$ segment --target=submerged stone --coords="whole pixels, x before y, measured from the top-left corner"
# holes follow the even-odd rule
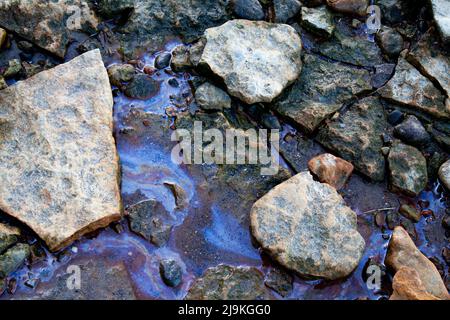
[[[95,50],[84,54],[67,63],[40,73],[33,77],[0,91],[0,167],[0,209],[26,224],[44,240],[51,250],[59,250],[84,234],[105,226],[121,217],[121,205],[118,179],[119,171],[118,158],[112,132],[112,113],[113,99],[107,73],[99,51]]]
[[[180,284],[182,280],[182,276],[183,272],[181,267],[177,262],[177,261],[170,259],[166,260],[164,260],[160,262],[160,270],[161,276],[165,284],[171,287],[175,287],[179,285]]]

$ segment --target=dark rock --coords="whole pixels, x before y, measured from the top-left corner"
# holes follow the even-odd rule
[[[450,266],[450,251],[449,247],[445,247],[442,251],[442,256],[444,259],[447,265]]]
[[[4,254],[0,256],[0,279],[4,278],[21,267],[30,256],[30,249],[29,245],[25,244],[19,243],[7,250]]]
[[[400,123],[404,118],[404,114],[400,111],[396,109],[389,113],[387,118],[388,122],[392,125],[396,125]]]
[[[181,266],[174,260],[171,259],[167,260],[162,260],[160,263],[160,271],[161,277],[166,285],[170,286],[171,287],[176,287],[181,283],[182,279],[183,272]]]
[[[14,244],[18,242],[20,234],[20,230],[16,228],[14,228],[8,225],[0,223],[0,256],[4,252],[10,247]]]
[[[144,100],[148,99],[152,97],[157,93],[159,89],[159,85],[156,81],[144,74],[136,74],[130,82],[125,88],[124,92],[128,97],[137,99]]]
[[[265,14],[263,8],[258,0],[232,0],[233,10],[236,16],[243,19],[252,20],[264,20]]]
[[[272,268],[267,274],[265,278],[265,285],[275,291],[280,295],[284,297],[288,296],[292,291],[293,287],[293,277],[285,271],[278,268]]]
[[[386,216],[386,222],[389,229],[392,230],[396,227],[400,225],[400,217],[398,213],[394,212],[390,211],[392,212],[388,212]]]
[[[446,215],[442,220],[442,224],[445,229],[450,230],[450,215]]]
[[[372,78],[372,86],[375,88],[379,88],[385,85],[391,78],[394,73],[396,65],[394,64],[381,64],[383,65],[379,65],[375,66],[375,73]]]
[[[134,0],[99,0],[97,6],[99,15],[105,18],[109,19],[118,17],[123,14],[132,11],[134,7]]]
[[[421,213],[411,206],[406,204],[404,204],[400,206],[399,212],[405,217],[413,221],[414,222],[419,222],[421,217]]]
[[[335,28],[332,15],[325,6],[317,8],[312,8],[302,7],[301,12],[301,24],[304,28],[317,35],[322,37],[329,38],[332,34]]]
[[[430,136],[420,121],[414,116],[410,115],[411,116],[407,116],[405,120],[394,128],[394,134],[400,139],[404,142],[411,145],[419,147],[423,146],[430,142]]]
[[[158,69],[164,69],[171,65],[170,64],[172,56],[170,52],[163,52],[158,55],[155,60],[155,67]]]
[[[132,80],[135,74],[135,68],[133,65],[127,64],[117,64],[119,65],[114,65],[109,67],[108,70],[108,74],[111,84],[116,86],[120,88],[123,82],[128,82]]]
[[[394,57],[398,56],[403,49],[404,45],[404,41],[402,36],[398,32],[393,29],[385,27],[377,33],[376,37],[377,41],[384,53],[390,57]]]
[[[275,22],[280,23],[285,23],[289,20],[295,17],[299,12],[301,8],[301,3],[297,0],[273,0],[274,7],[275,13]]]
[[[23,51],[28,53],[32,53],[33,51],[33,44],[27,41],[18,41],[17,44],[18,48]]]
[[[281,125],[276,116],[270,113],[263,113],[261,116],[261,123],[265,128],[272,129],[281,129]]]
[[[172,87],[177,88],[179,87],[179,83],[177,79],[176,78],[172,78],[168,80],[168,84]]]

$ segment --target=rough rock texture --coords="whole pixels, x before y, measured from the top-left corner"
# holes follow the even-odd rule
[[[258,0],[231,0],[234,12],[237,17],[242,19],[257,20],[264,20],[265,14],[262,6]]]
[[[19,243],[7,250],[4,254],[0,256],[0,279],[7,277],[11,273],[15,271],[23,265],[25,261],[30,255],[30,249],[29,245],[25,244]]]
[[[435,20],[444,42],[449,43],[450,41],[450,2],[447,0],[431,0],[432,9]]]
[[[275,13],[275,22],[280,23],[285,23],[290,19],[295,17],[299,12],[301,8],[302,4],[297,0],[273,0],[274,7]]]
[[[0,255],[7,249],[11,246],[17,242],[20,235],[21,234],[19,229],[5,224],[0,223]]]
[[[390,185],[392,190],[396,192],[401,192],[411,196],[417,196],[426,186],[428,181],[426,160],[420,151],[413,147],[400,143],[396,143],[390,150],[388,158],[390,174]]]
[[[85,31],[92,32],[96,30],[98,21],[85,0],[56,0],[52,1],[44,0],[19,0],[17,1],[3,1],[0,7],[0,25],[7,29],[16,33],[39,46],[61,57],[65,57],[66,48],[70,40],[70,35],[71,31]]]
[[[244,20],[234,20],[226,23],[222,26],[206,30],[205,34],[207,42],[200,63],[206,64],[213,72],[224,80],[230,94],[249,104],[260,102],[270,102],[276,97],[290,84],[298,78],[302,65],[300,56],[302,48],[301,39],[295,30],[288,25],[274,24],[260,21],[256,22]]]
[[[450,190],[450,160],[448,160],[443,164],[442,164],[439,170],[439,178],[440,180],[447,189],[448,190]]]
[[[134,75],[135,75],[135,68],[133,65],[127,64],[115,64],[117,65],[113,65],[108,68],[108,75],[110,79],[111,84],[115,85],[115,86],[119,87],[121,86],[123,82],[128,82],[132,80]]]
[[[293,288],[293,277],[286,272],[278,268],[272,268],[267,274],[265,280],[265,285],[275,291],[283,297],[288,296],[292,292]]]
[[[391,28],[384,27],[376,34],[376,38],[378,42],[384,53],[391,57],[395,57],[399,55],[403,49],[404,45],[404,40],[400,33]]]
[[[393,279],[393,293],[390,298],[390,300],[439,300],[439,299],[426,291],[426,289],[421,280],[418,273],[414,269],[407,267],[401,267],[396,273]]]
[[[366,14],[366,10],[369,4],[369,0],[327,0],[327,5],[334,10],[341,13],[352,14],[363,16]]]
[[[195,93],[195,98],[197,103],[202,109],[207,110],[221,110],[231,108],[231,99],[226,92],[215,86],[209,83],[205,83],[198,87]]]
[[[384,181],[385,160],[381,152],[383,146],[383,142],[380,136],[386,131],[387,125],[383,108],[378,99],[373,97],[369,97],[361,100],[357,103],[353,105],[344,113],[340,115],[337,119],[330,122],[320,129],[317,138],[319,142],[328,148],[335,151],[339,156],[353,164],[356,169],[368,177],[376,181]]]
[[[301,12],[301,23],[303,27],[320,36],[329,37],[331,36],[333,32],[335,27],[332,19],[332,15],[325,6],[317,8],[302,7]]]
[[[446,97],[437,89],[429,79],[425,77],[407,61],[403,58],[400,58],[393,78],[382,88],[379,91],[383,98],[395,103],[408,106],[419,111],[423,111],[437,117],[450,118],[450,101],[446,101]]]
[[[264,278],[261,272],[255,268],[251,267],[237,267],[225,265],[221,265],[207,269],[204,274],[193,283],[186,297],[187,300],[258,300],[270,298],[270,295],[264,285]]]
[[[394,134],[400,139],[406,143],[412,145],[420,147],[425,145],[429,143],[431,139],[429,134],[423,126],[422,124],[415,116],[409,115],[401,124],[397,125],[394,129]]]
[[[405,230],[401,227],[396,227],[392,235],[389,245],[387,255],[385,259],[385,264],[393,269],[397,272],[403,267],[408,267],[416,271],[427,292],[441,299],[448,299],[448,293],[439,273],[434,264],[419,251]]]
[[[343,103],[358,94],[371,89],[369,72],[365,70],[349,67],[342,64],[329,62],[316,56],[307,54],[303,60],[303,68],[299,79],[289,88],[274,102],[273,107],[278,112],[299,124],[302,128],[308,132],[314,131],[323,121],[342,107]]]
[[[352,164],[340,158],[336,157],[332,154],[326,153],[313,158],[308,163],[308,167],[313,174],[318,177],[320,182],[329,184],[338,190],[342,188],[346,183],[352,173],[354,168]]]
[[[338,279],[349,275],[359,263],[365,246],[365,242],[357,230],[357,218],[356,213],[346,206],[342,198],[333,187],[314,181],[308,171],[298,174],[285,182],[277,186],[256,202],[251,209],[251,229],[255,238],[269,255],[283,266],[307,277],[316,277],[328,279]]]
[[[160,273],[163,280],[165,284],[171,287],[175,287],[179,285],[180,284],[182,280],[182,276],[183,272],[181,267],[177,262],[177,261],[170,259],[166,260],[162,260],[160,263]]]
[[[58,250],[84,234],[105,226],[121,217],[121,205],[118,179],[119,171],[118,158],[112,132],[112,112],[113,100],[107,73],[99,51],[95,49],[51,70],[45,71],[0,92],[0,181],[0,209],[25,223],[45,241],[51,250]]]

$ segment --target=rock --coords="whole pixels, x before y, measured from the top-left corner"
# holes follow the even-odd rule
[[[381,9],[381,15],[383,24],[394,24],[392,25],[398,24],[402,22],[406,19],[407,11],[406,13],[405,7],[408,3],[402,1],[394,0],[378,0],[376,5],[379,5]]]
[[[430,0],[432,8],[433,15],[441,35],[444,42],[449,43],[450,41],[450,21],[449,17],[450,13],[450,3],[446,0]]]
[[[418,250],[406,231],[401,227],[396,227],[392,235],[385,260],[385,264],[393,269],[397,272],[403,267],[407,267],[416,271],[426,291],[440,299],[448,299],[448,293],[446,288],[435,265]]]
[[[441,300],[426,291],[426,289],[421,280],[418,273],[414,269],[407,267],[401,267],[396,273],[393,279],[393,293],[390,298],[390,300]]]
[[[124,14],[130,13],[134,8],[134,0],[101,0],[97,2],[97,10],[100,16],[109,19],[119,17]]]
[[[448,160],[440,166],[438,174],[439,176],[439,178],[442,183],[447,189],[448,190],[450,190],[450,160]]]
[[[327,153],[318,156],[312,159],[308,163],[308,168],[314,175],[318,177],[320,182],[327,183],[333,187],[338,190],[343,188],[353,171],[353,165],[350,163],[329,153]]]
[[[264,285],[264,281],[262,273],[254,267],[236,267],[221,264],[221,265],[207,269],[203,275],[194,282],[187,293],[186,300],[261,300],[271,298]]]
[[[128,82],[132,80],[135,74],[135,69],[133,65],[127,64],[119,64],[117,65],[113,65],[108,68],[108,74],[111,84],[117,86],[117,87],[121,87],[123,82]]]
[[[152,243],[157,246],[162,246],[169,240],[172,227],[174,223],[173,219],[170,214],[161,203],[152,199],[142,201],[128,209],[127,210],[128,216],[130,223],[130,229],[134,232],[140,235]]]
[[[390,57],[395,57],[399,55],[402,51],[404,46],[404,41],[402,36],[398,32],[393,29],[385,27],[376,34],[376,38],[380,46],[384,53]]]
[[[19,243],[7,250],[4,254],[0,256],[0,280],[6,277],[13,272],[20,268],[29,257],[30,255],[30,247],[26,244]]]
[[[387,119],[390,124],[394,126],[399,124],[403,121],[404,117],[404,114],[400,111],[396,109],[389,113]]]
[[[358,15],[361,16],[365,16],[366,14],[367,9],[369,5],[369,1],[367,0],[327,0],[327,5],[334,10],[341,13]]]
[[[98,20],[90,9],[87,2],[83,0],[59,0],[51,1],[39,0],[35,1],[21,0],[16,1],[6,1],[0,8],[0,25],[11,31],[32,42],[42,48],[64,59],[66,48],[72,38],[70,36],[72,31],[85,31],[91,33],[96,30],[98,24]]]
[[[289,20],[295,17],[300,11],[302,4],[297,0],[273,0],[275,15],[275,22],[280,23],[285,23]]]
[[[2,77],[4,76],[0,76],[0,90],[2,90],[8,87],[8,86],[4,78]]]
[[[270,102],[276,97],[289,85],[298,78],[302,65],[300,55],[302,48],[301,39],[295,30],[288,25],[274,24],[261,21],[255,22],[244,20],[234,20],[226,23],[222,26],[206,30],[205,35],[207,42],[200,63],[208,65],[211,71],[223,79],[230,94],[249,104],[260,102]]]
[[[168,260],[162,260],[160,263],[160,273],[163,280],[165,284],[171,287],[176,287],[181,283],[182,279],[183,272],[181,266],[174,260],[170,259]]]
[[[258,0],[232,0],[233,10],[235,14],[238,18],[250,20],[264,20],[265,14],[263,8]]]
[[[8,63],[8,67],[5,70],[3,74],[3,77],[7,79],[9,78],[13,78],[19,75],[22,71],[22,66],[20,60],[16,59],[12,60],[11,59]]]
[[[326,124],[318,133],[317,140],[326,147],[336,152],[339,156],[353,164],[358,171],[373,180],[380,181],[384,181],[385,165],[385,159],[380,150],[383,146],[383,142],[380,136],[386,131],[387,125],[383,108],[378,99],[373,97],[369,97],[361,100],[352,106],[338,118]]]
[[[299,79],[280,96],[273,104],[273,109],[282,115],[296,122],[306,131],[310,133],[316,130],[322,122],[341,108],[344,103],[354,96],[371,89],[369,72],[365,70],[349,67],[342,64],[329,62],[314,55],[306,54],[303,60],[303,68]]]
[[[163,52],[157,56],[155,60],[155,67],[158,69],[164,69],[170,66],[170,64],[172,56],[170,52]]]
[[[3,182],[0,187],[0,210],[16,218],[26,224],[44,240],[52,251],[59,250],[83,235],[105,226],[121,218],[121,205],[118,179],[119,173],[118,158],[112,132],[112,115],[113,99],[107,73],[99,51],[95,49],[53,69],[42,72],[29,79],[20,82],[0,92],[0,180]]]
[[[146,100],[156,95],[159,89],[159,83],[154,80],[145,74],[136,74],[133,78],[126,86],[124,92],[127,97],[143,100]]]
[[[400,192],[412,196],[416,196],[426,187],[428,180],[426,160],[420,151],[413,147],[400,143],[396,143],[391,149],[388,158],[390,174],[390,186],[393,192]]]
[[[427,144],[432,140],[429,134],[423,126],[421,122],[414,116],[409,115],[411,116],[407,116],[405,120],[394,128],[394,134],[405,143],[409,144],[414,146],[421,147]]]
[[[283,297],[287,296],[292,292],[293,288],[293,277],[286,272],[278,268],[272,268],[267,274],[264,282],[266,286],[272,289],[276,292]]]
[[[191,63],[194,67],[197,67],[200,62],[206,43],[206,40],[203,36],[200,40],[191,45],[189,49],[189,59]]]
[[[382,88],[378,90],[382,97],[392,102],[407,106],[418,111],[422,111],[437,117],[450,118],[450,101],[446,102],[446,98],[433,84],[429,79],[425,77],[409,63],[404,58],[400,57],[394,77]]]
[[[275,187],[253,205],[250,215],[252,234],[265,251],[274,259],[283,266],[298,273],[303,276],[333,280],[345,277],[355,269],[361,258],[366,243],[357,230],[357,220],[356,213],[346,206],[342,198],[333,187],[314,181],[311,175],[307,172],[303,172]]]
[[[171,66],[172,69],[177,72],[194,67],[190,59],[190,52],[189,48],[183,45],[179,45],[174,48],[174,49],[172,53]]]
[[[379,88],[385,85],[391,78],[394,73],[396,65],[395,64],[391,64],[385,63],[387,64],[376,65],[375,68],[375,75],[373,75],[371,83],[374,88]]]
[[[5,46],[6,42],[7,42],[7,33],[5,29],[1,28],[0,29],[0,49]]]
[[[0,256],[4,252],[10,247],[14,244],[18,242],[20,234],[21,234],[19,229],[17,228],[12,227],[8,225],[0,223]]]
[[[195,98],[198,104],[202,109],[207,110],[221,110],[231,108],[231,99],[226,92],[215,86],[209,83],[205,83],[198,87],[195,93]]]
[[[320,36],[327,37],[331,37],[335,27],[332,18],[333,18],[331,14],[325,6],[317,8],[302,7],[301,12],[301,23],[304,28]]]
[[[413,221],[414,222],[419,222],[421,217],[421,213],[416,210],[416,208],[406,204],[402,204],[399,209],[399,212],[405,217]]]

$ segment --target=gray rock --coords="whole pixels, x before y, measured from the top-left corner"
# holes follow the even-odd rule
[[[280,23],[285,23],[289,20],[295,17],[300,11],[302,5],[300,1],[296,0],[275,0],[273,1],[275,13],[275,22]]]
[[[286,272],[278,268],[272,268],[267,274],[265,280],[265,285],[270,288],[277,292],[277,293],[283,297],[287,296],[292,292],[293,288],[293,277]]]
[[[183,272],[181,266],[174,260],[170,259],[168,260],[162,260],[160,263],[160,273],[163,280],[165,284],[171,287],[176,287],[181,283],[182,279]]]
[[[447,189],[448,190],[450,190],[450,160],[448,160],[443,164],[441,166],[438,174],[440,180]]]
[[[282,115],[291,119],[297,123],[308,132],[314,132],[322,122],[341,108],[344,103],[354,96],[363,92],[372,89],[370,82],[370,73],[363,69],[353,68],[342,64],[329,62],[314,55],[306,54],[303,59],[303,68],[299,79],[278,98],[273,104],[273,108]]]
[[[403,49],[404,45],[404,41],[402,35],[393,29],[385,27],[376,34],[376,38],[380,46],[384,53],[391,57],[395,57],[399,55]]]
[[[4,254],[0,256],[0,280],[6,277],[13,272],[20,268],[29,257],[30,255],[30,247],[26,244],[19,243],[7,250]]]
[[[158,69],[162,69],[166,68],[170,65],[171,57],[172,57],[170,52],[163,52],[157,56],[155,60],[155,67]]]
[[[8,225],[0,223],[0,255],[4,253],[4,251],[10,247],[14,244],[18,242],[20,234],[20,230],[18,228],[14,228]]]
[[[325,6],[320,6],[322,7],[314,8],[302,7],[301,12],[301,25],[305,28],[314,33],[320,36],[327,37],[331,37],[332,34],[335,28],[332,15]]]
[[[450,2],[447,0],[430,0],[434,17],[435,20],[444,42],[449,43],[450,41],[450,18],[449,20],[450,12]]]
[[[207,41],[200,63],[208,65],[213,72],[224,80],[230,94],[249,104],[260,102],[270,102],[281,93],[284,89],[298,78],[301,70],[301,60],[300,55],[302,48],[301,39],[295,30],[287,25],[273,24],[261,21],[255,22],[244,20],[232,20],[219,27],[209,29],[204,33]]]
[[[38,74],[33,77],[0,91],[0,181],[0,210],[20,220],[36,232],[47,244],[51,250],[59,250],[87,232],[91,232],[121,218],[121,205],[118,179],[119,173],[119,166],[115,143],[112,133],[113,122],[112,117],[113,98],[107,73],[99,51],[95,50],[84,54],[69,62]]]
[[[233,6],[233,10],[235,14],[238,18],[250,20],[264,20],[265,14],[262,6],[258,0],[231,0]]]
[[[225,265],[221,265],[207,269],[203,275],[195,281],[189,290],[185,299],[190,300],[254,300],[269,299],[271,297],[264,285],[264,281],[262,273],[258,269],[251,267],[237,267]]]
[[[136,74],[133,78],[126,86],[124,90],[125,95],[131,98],[139,99],[144,100],[148,99],[156,95],[159,89],[159,84],[154,80],[145,74]]]
[[[195,93],[195,97],[198,105],[205,110],[221,110],[231,108],[231,99],[226,92],[215,86],[209,83],[206,83],[197,88]]]
[[[419,147],[423,146],[430,142],[430,136],[420,121],[414,116],[407,116],[405,120],[394,128],[394,134],[400,139],[407,144]]]
[[[425,112],[437,117],[446,118],[450,118],[450,102],[434,85],[429,79],[425,77],[407,61],[402,56],[399,60],[394,76],[383,88],[379,89],[379,92],[383,98],[395,103],[408,106],[416,110]]]
[[[256,202],[252,208],[250,214],[252,234],[266,252],[281,265],[298,273],[303,276],[333,280],[345,277],[355,269],[361,259],[365,245],[364,240],[357,230],[357,218],[356,213],[346,206],[342,198],[333,187],[314,181],[311,175],[307,172],[298,174],[285,182],[277,186]]]
[[[172,52],[171,67],[174,71],[179,72],[193,67],[194,66],[191,60],[190,59],[190,48],[184,45],[177,45]]]
[[[420,151],[413,147],[399,143],[396,143],[391,149],[388,157],[390,174],[390,185],[392,190],[396,192],[401,192],[407,195],[416,196],[426,187],[428,180],[426,160]]]
[[[383,146],[383,142],[380,136],[386,131],[387,125],[383,108],[378,99],[373,97],[369,97],[361,100],[346,111],[335,120],[331,121],[319,130],[317,140],[326,147],[336,152],[339,156],[353,164],[358,171],[375,181],[383,181],[385,170],[385,159],[381,152]]]
[[[394,64],[381,64],[383,65],[379,65],[375,66],[375,75],[373,75],[372,80],[372,86],[375,88],[380,88],[384,86],[392,77],[394,73],[396,65]]]
[[[123,82],[128,82],[132,80],[135,74],[135,68],[133,65],[127,64],[116,64],[118,65],[113,65],[108,68],[108,74],[111,84],[117,86],[117,87],[121,87]]]

